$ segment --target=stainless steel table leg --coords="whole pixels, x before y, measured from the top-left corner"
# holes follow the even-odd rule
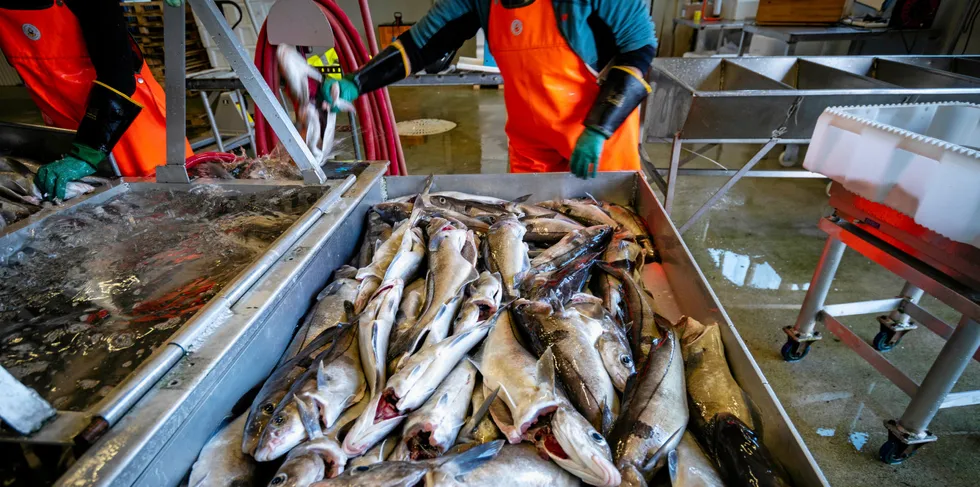
[[[801,359],[808,353],[811,343],[820,339],[820,332],[814,330],[817,318],[823,308],[832,283],[845,249],[847,245],[831,235],[826,242],[797,319],[794,326],[783,328],[789,337],[782,350],[783,358],[788,361],[797,361]]]
[[[877,319],[880,325],[880,331],[873,339],[872,344],[875,349],[882,352],[891,350],[897,345],[906,333],[917,328],[917,325],[911,322],[909,315],[905,314],[900,304],[899,309],[893,311],[888,315],[879,316]],[[917,304],[924,294],[923,290],[907,282],[904,286],[899,297],[909,302]]]
[[[748,32],[743,29],[741,35],[738,56],[744,56],[749,50],[753,34]]]
[[[910,457],[923,444],[937,439],[928,430],[928,426],[980,346],[980,323],[964,316],[932,365],[899,421],[886,421],[886,427],[889,431],[889,439],[879,451],[880,458],[887,463],[898,464]]]
[[[225,152],[223,140],[219,128],[216,123],[213,111],[210,104],[206,90],[201,90],[200,93],[206,114],[214,136],[216,145],[219,152]]]
[[[677,177],[677,171],[679,167],[679,162],[682,145],[680,138],[680,133],[676,133],[673,139],[672,149],[669,170],[667,185],[667,191],[665,197],[665,210],[668,216],[672,215],[673,201],[675,196]]]

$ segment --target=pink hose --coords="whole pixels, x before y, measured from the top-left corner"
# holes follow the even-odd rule
[[[403,151],[395,127],[394,116],[386,89],[359,97],[354,103],[363,138],[365,156],[369,161],[379,158],[391,160],[388,175],[399,175],[406,174]],[[371,55],[348,17],[333,0],[316,0],[324,12],[333,29],[340,63],[344,72],[353,72],[370,60]],[[255,60],[260,71],[274,93],[278,93],[279,87],[278,62],[263,25],[258,37]],[[278,143],[267,122],[256,108],[255,124],[256,150],[258,154],[263,155],[271,151]],[[372,53],[377,53],[377,44],[370,18],[370,14],[366,0],[359,0]]]

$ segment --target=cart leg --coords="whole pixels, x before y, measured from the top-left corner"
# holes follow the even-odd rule
[[[252,155],[257,156],[254,133],[254,129],[250,121],[249,113],[246,104],[244,96],[241,90],[235,90],[240,112],[243,118],[243,122],[247,133],[252,150]]]
[[[880,331],[874,338],[872,344],[875,349],[879,351],[888,351],[898,344],[906,333],[917,328],[908,315],[903,312],[900,304],[899,309],[893,311],[888,315],[879,316],[877,319],[880,325]],[[925,292],[910,283],[906,283],[903,288],[899,297],[917,304]]]
[[[783,328],[789,337],[781,350],[784,360],[792,362],[800,360],[809,352],[810,345],[821,338],[820,332],[814,330],[818,314],[822,311],[830,288],[844,252],[846,245],[838,239],[831,236],[827,240],[797,319],[794,326]]]
[[[980,323],[964,316],[944,346],[900,419],[886,421],[885,425],[889,432],[889,440],[879,449],[879,456],[882,461],[892,464],[902,463],[916,452],[919,446],[937,440],[927,429],[935,415],[980,346]]]
[[[682,144],[680,137],[680,133],[676,133],[673,139],[672,148],[667,185],[667,191],[665,197],[665,210],[669,218],[673,208],[673,201],[675,196],[677,175],[680,162],[680,155]]]

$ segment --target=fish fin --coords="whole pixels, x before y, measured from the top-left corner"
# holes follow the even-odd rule
[[[486,462],[494,458],[503,446],[504,440],[498,440],[480,445],[479,445],[455,456],[447,458],[438,464],[444,465],[453,464],[456,476],[462,476],[477,468]]]
[[[437,408],[438,407],[444,407],[449,404],[450,397],[450,393],[446,393],[440,396],[436,403]]]
[[[316,401],[310,400],[308,404],[297,397],[294,399],[296,403],[300,418],[307,433],[309,439],[316,439],[323,436],[323,432],[321,427],[318,409]]]
[[[325,366],[323,361],[321,360],[318,365],[316,375],[317,389],[326,388],[329,384],[329,378],[327,375]]]
[[[587,197],[592,201],[594,205],[601,207],[601,203],[592,195],[590,193],[586,192]]]
[[[550,345],[541,356],[536,365],[536,372],[537,382],[546,386],[547,389],[554,393],[556,385],[555,382],[555,361],[554,354]]]
[[[433,184],[434,175],[430,174],[427,178],[424,185],[423,189],[420,195],[429,195],[430,192]]]
[[[379,344],[378,342],[380,338],[379,325],[377,321],[372,322],[371,342],[371,348],[375,353],[379,353],[379,359],[386,359],[386,351],[379,350]],[[379,365],[375,371],[374,386],[371,393],[375,393],[377,388],[381,387],[385,379],[384,375],[386,368],[383,364],[377,364]]]
[[[503,398],[507,404],[517,404],[504,385],[502,384],[498,384],[498,388],[493,394],[496,399],[499,392],[503,392]]]
[[[339,281],[334,281],[327,285],[316,297],[316,301],[320,301],[326,297],[333,294],[337,292],[340,287],[342,283]]]
[[[531,198],[532,194],[527,194],[514,199],[513,202],[516,203],[524,203],[528,201]]]
[[[551,289],[549,293],[553,304],[552,305],[553,308],[557,306],[559,313],[565,313],[564,305],[555,290]]]
[[[490,395],[486,397],[484,401],[477,410],[474,411],[467,423],[467,426],[464,432],[465,436],[470,437],[474,434],[479,427],[480,423],[484,420],[489,413],[491,406],[496,399],[500,391],[502,386],[498,386]]]
[[[345,322],[352,322],[355,318],[357,314],[356,309],[354,303],[348,300],[344,300]]]

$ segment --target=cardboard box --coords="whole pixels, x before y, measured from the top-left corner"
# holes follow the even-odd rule
[[[837,23],[843,16],[847,0],[760,0],[756,20],[757,25],[773,25],[830,24]]]

